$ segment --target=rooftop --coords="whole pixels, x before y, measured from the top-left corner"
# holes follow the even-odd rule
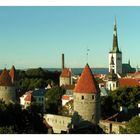
[[[85,68],[84,68],[82,73],[75,87],[74,91],[78,93],[97,93],[99,92],[99,88],[97,83],[94,77],[88,64],[86,64]]]

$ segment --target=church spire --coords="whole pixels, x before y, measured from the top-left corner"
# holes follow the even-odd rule
[[[115,16],[114,22],[114,26],[113,39],[113,43],[112,52],[119,53],[120,53],[118,46],[118,42],[117,33],[117,27],[116,22],[116,18]]]

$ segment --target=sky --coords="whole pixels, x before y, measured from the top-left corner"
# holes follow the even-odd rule
[[[120,6],[122,7],[112,6],[68,6],[39,6],[35,7],[31,6],[5,6],[7,7],[1,6],[0,9],[0,69],[3,69],[5,67],[10,68],[13,64],[17,68],[34,68],[38,67],[49,68],[61,68],[61,54],[64,53],[65,55],[65,66],[73,68],[77,67],[84,67],[87,61],[91,67],[108,67],[108,54],[112,46],[113,39],[113,35],[114,17],[116,16],[117,21],[118,43],[120,49],[121,49],[123,57],[123,63],[127,63],[129,59],[132,66],[140,65],[140,40],[140,7],[128,7]],[[89,49],[88,54],[88,61],[87,58],[87,48]]]

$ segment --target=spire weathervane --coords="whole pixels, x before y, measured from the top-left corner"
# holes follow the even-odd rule
[[[90,53],[88,53],[90,50],[88,47],[87,45],[86,54],[86,60],[88,64],[88,54]]]

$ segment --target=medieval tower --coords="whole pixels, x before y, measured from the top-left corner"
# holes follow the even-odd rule
[[[7,104],[11,102],[15,101],[16,95],[15,88],[14,84],[13,84],[10,76],[8,71],[7,71],[5,68],[0,76],[0,99],[2,99]]]
[[[81,119],[89,121],[95,124],[97,124],[99,123],[100,115],[100,91],[98,86],[95,80],[90,68],[88,64],[87,64],[84,69],[75,87],[73,95],[74,95],[74,111],[79,113],[78,114],[83,118]]]
[[[113,40],[113,44],[112,49],[109,53],[109,72],[110,72],[112,68],[111,61],[113,55],[114,61],[114,71],[117,75],[118,72],[118,74],[122,74],[122,53],[119,49],[118,44],[117,29],[116,22],[116,17],[115,20],[114,27]]]
[[[65,61],[64,58],[64,54],[62,54],[62,71],[60,77],[60,86],[62,86],[63,84],[63,86],[67,85],[71,85],[72,80],[71,77],[72,74],[71,69],[67,68],[65,68],[64,61]]]

